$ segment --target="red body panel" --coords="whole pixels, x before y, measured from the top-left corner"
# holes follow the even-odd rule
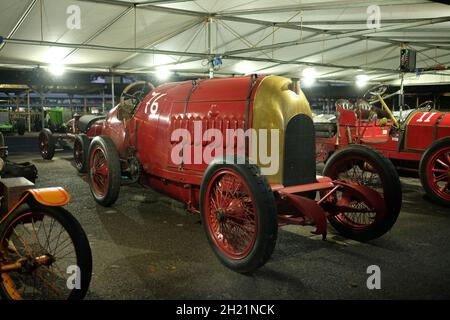
[[[199,81],[194,89],[192,81],[165,85],[156,89],[144,99],[129,124],[129,145],[136,145],[138,157],[142,164],[145,172],[159,177],[191,184],[199,185],[206,166],[205,164],[194,164],[194,157],[191,164],[183,164],[182,168],[171,161],[171,154],[173,146],[179,142],[171,139],[172,132],[179,128],[187,128],[194,137],[194,121],[202,121],[202,133],[207,129],[215,128],[221,130],[228,128],[244,128],[247,97],[251,81],[250,77],[234,79],[215,79],[204,82]],[[193,149],[200,146],[191,141],[192,156],[194,154]],[[137,130],[137,138],[133,137]],[[115,145],[121,145],[118,140]],[[111,132],[105,131],[109,136]]]
[[[413,115],[407,125],[407,134],[405,142],[405,149],[410,150],[416,150],[423,151],[427,149],[432,142],[441,138],[450,136],[450,113],[436,112],[418,112]]]

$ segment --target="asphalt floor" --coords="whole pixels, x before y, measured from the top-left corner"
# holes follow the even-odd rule
[[[330,226],[328,240],[322,241],[321,236],[311,235],[312,227],[286,226],[280,229],[275,250],[272,257],[266,265],[251,275],[242,275],[229,270],[220,263],[209,246],[198,217],[185,213],[181,205],[149,189],[136,185],[122,187],[117,204],[107,209],[96,204],[91,195],[86,177],[77,173],[73,165],[71,151],[59,152],[52,161],[43,161],[38,153],[10,153],[10,161],[31,161],[38,167],[39,177],[36,183],[37,187],[61,186],[70,192],[72,199],[67,207],[81,223],[87,234],[92,248],[94,265],[93,276],[87,299],[335,299],[435,299],[450,298],[450,209],[431,203],[426,197],[418,179],[411,177],[401,178],[403,190],[403,207],[398,220],[392,230],[379,239],[366,243],[360,243],[342,238]],[[381,290],[369,290],[366,284],[368,277],[367,268],[372,265],[380,266],[381,273]]]

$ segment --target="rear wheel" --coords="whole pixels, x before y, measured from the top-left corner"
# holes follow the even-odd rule
[[[82,299],[86,294],[90,283],[92,271],[92,261],[91,250],[86,235],[77,220],[68,212],[60,207],[47,207],[36,203],[31,206],[24,205],[9,217],[0,228],[0,265],[5,266],[21,261],[22,268],[0,274],[0,293],[3,298],[15,300],[30,299],[36,300],[49,299],[53,300]]]
[[[378,192],[385,201],[385,210],[384,214],[376,211],[368,205],[367,201],[347,192],[337,192],[332,200],[336,203],[352,208],[351,212],[342,212],[329,218],[330,224],[340,233],[344,236],[359,241],[367,241],[380,237],[392,228],[398,217],[401,208],[402,196],[402,192],[398,174],[390,161],[378,152],[368,147],[355,145],[338,151],[333,154],[327,162],[323,171],[323,175],[334,179],[349,183],[366,186]]]
[[[98,136],[92,140],[89,149],[89,180],[91,192],[96,202],[105,207],[112,205],[117,199],[119,194],[121,181],[121,169],[119,156],[114,144],[110,138],[105,136]]]
[[[215,254],[224,265],[235,271],[243,273],[251,272],[264,265],[272,254],[276,241],[278,229],[274,196],[264,176],[260,174],[257,166],[248,164],[237,165],[233,164],[211,164],[205,173],[200,190],[201,215],[202,221],[207,238]]]
[[[450,137],[447,137],[434,142],[424,154],[421,160],[419,170],[421,182],[428,196],[434,201],[442,205],[450,207]]]
[[[56,142],[51,131],[49,129],[45,128],[40,132],[38,139],[39,139],[39,148],[42,158],[46,160],[51,160],[53,157],[55,153],[55,148]]]
[[[73,152],[74,156],[74,158],[75,166],[78,172],[83,173],[87,172],[87,158],[89,150],[89,144],[90,142],[88,137],[84,134],[80,134],[75,137]]]
[[[26,130],[25,119],[18,119],[16,125],[17,131],[20,136],[24,135]]]

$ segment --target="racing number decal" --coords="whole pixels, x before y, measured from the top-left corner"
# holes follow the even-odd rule
[[[151,114],[154,115],[157,113],[159,106],[158,100],[167,95],[167,94],[154,93],[152,98],[146,103],[144,112],[147,114]]]
[[[435,112],[431,112],[433,113],[428,112],[424,112],[420,118],[415,121],[420,123],[423,122],[425,122],[426,123],[431,121],[431,118],[437,113]],[[428,113],[429,115],[427,118]]]

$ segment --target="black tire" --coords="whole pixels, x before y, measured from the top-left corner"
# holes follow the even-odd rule
[[[87,164],[87,160],[89,149],[90,140],[89,139],[85,134],[80,134],[78,135],[77,135],[74,141],[73,153],[75,165],[76,168],[79,173],[86,173],[88,165]]]
[[[202,223],[209,243],[222,264],[235,271],[241,273],[249,273],[254,271],[264,265],[270,258],[274,249],[277,237],[278,228],[277,219],[277,210],[273,193],[265,177],[260,174],[260,170],[256,165],[246,164],[221,163],[221,161],[213,161],[206,170],[202,180],[200,191],[200,206]],[[256,212],[258,221],[256,233],[256,239],[251,249],[247,255],[239,259],[233,259],[225,255],[218,247],[210,232],[206,219],[205,205],[207,188],[215,174],[224,169],[231,170],[243,178],[254,198],[256,205]]]
[[[25,133],[26,129],[25,120],[23,119],[18,119],[16,125],[18,134],[21,136],[23,136]]]
[[[423,155],[419,165],[419,172],[421,183],[429,198],[433,201],[444,206],[450,207],[450,170],[440,165],[433,163],[439,153],[446,153],[450,152],[450,137],[446,137],[438,140],[431,144],[431,145]],[[430,180],[434,175],[431,169],[433,165],[437,165],[436,169],[447,170],[447,178],[435,185]],[[448,158],[440,160],[446,162],[447,165],[450,165]],[[445,183],[447,183],[447,187],[445,187]],[[439,190],[443,187],[443,190]]]
[[[9,233],[13,234],[13,227],[22,223],[29,223],[32,216],[35,222],[42,218],[42,214],[49,216],[58,222],[63,229],[67,232],[68,236],[65,241],[71,240],[74,249],[76,264],[79,268],[80,272],[80,289],[65,289],[70,290],[65,298],[69,300],[78,300],[84,298],[88,290],[92,274],[92,257],[90,245],[86,235],[80,224],[68,211],[61,207],[49,207],[36,203],[33,198],[29,204],[24,204],[14,211],[0,227],[0,246],[4,239],[10,239]],[[13,272],[0,276],[0,293],[2,297],[9,300],[15,298],[10,289],[4,283],[8,283],[7,279],[11,280]],[[44,251],[53,255],[58,260],[57,254],[59,250],[57,244],[53,250],[56,252],[51,252],[53,247],[49,245],[49,249],[44,249]],[[38,238],[34,244],[33,248],[38,245],[42,248],[41,243]],[[68,245],[69,242],[64,242],[64,246]],[[50,229],[46,231],[51,235]],[[64,274],[65,270],[58,274]],[[38,229],[38,235],[41,229]],[[61,236],[62,230],[59,235]],[[65,260],[61,258],[61,261]],[[33,289],[33,295],[35,294]]]
[[[4,160],[6,160],[7,156],[7,148],[5,148],[5,141],[3,133],[0,132],[0,158]]]
[[[41,155],[44,160],[50,160],[54,157],[56,146],[56,140],[52,133],[49,129],[45,128],[40,132],[39,137],[39,148]]]
[[[351,163],[351,159],[355,159],[355,161],[364,161],[377,171],[380,183],[380,187],[385,203],[386,210],[384,218],[377,222],[372,223],[365,228],[359,229],[352,228],[341,221],[335,215],[329,218],[330,223],[339,233],[348,238],[363,242],[375,239],[381,236],[387,232],[392,228],[396,221],[400,212],[402,201],[402,189],[398,174],[392,163],[379,152],[369,147],[358,145],[353,145],[337,151],[330,157],[325,166],[322,174],[333,179],[339,179],[336,175],[340,166],[345,166]],[[365,184],[364,182],[356,181],[360,183]]]
[[[111,206],[117,199],[119,194],[121,182],[121,168],[119,154],[114,144],[110,138],[106,136],[97,136],[92,141],[89,148],[88,169],[89,173],[88,175],[91,192],[96,202],[105,207]],[[94,152],[100,152],[96,150],[101,150],[107,162],[108,172],[108,181],[101,191],[98,190],[98,185],[93,178],[95,175],[95,171],[93,167],[93,163]]]

